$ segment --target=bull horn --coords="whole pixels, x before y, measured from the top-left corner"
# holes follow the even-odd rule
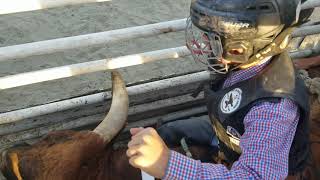
[[[125,84],[119,72],[115,71],[112,71],[112,101],[110,109],[107,115],[101,123],[92,131],[98,134],[102,137],[105,143],[109,143],[117,134],[123,127],[125,124],[127,119],[128,113],[129,104],[128,95]]]

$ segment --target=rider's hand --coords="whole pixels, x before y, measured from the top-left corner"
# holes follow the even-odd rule
[[[169,149],[158,134],[155,129],[151,128],[134,128],[130,129],[131,136],[131,140],[128,144],[127,156],[129,157],[129,163],[133,166],[140,169],[157,178],[164,178],[169,158]]]

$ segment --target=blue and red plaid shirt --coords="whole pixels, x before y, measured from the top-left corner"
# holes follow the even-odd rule
[[[221,164],[217,164],[203,163],[197,160],[196,161],[174,151],[171,151],[168,165],[164,179],[169,180],[191,180],[200,179],[204,180],[219,179],[285,179],[288,174],[289,151],[295,134],[299,118],[298,106],[292,101],[288,99],[283,99],[278,103],[262,101],[258,103],[248,112],[244,119],[245,132],[240,139],[240,145],[242,153],[239,159],[235,162],[230,170]],[[246,69],[234,72],[226,79],[223,87],[225,88],[241,81],[246,80],[254,76],[268,64],[268,61],[263,64]]]

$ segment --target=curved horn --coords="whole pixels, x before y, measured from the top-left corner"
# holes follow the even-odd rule
[[[98,134],[103,138],[105,143],[109,143],[120,130],[122,129],[126,122],[128,114],[129,102],[125,84],[119,72],[115,71],[112,71],[112,101],[110,109],[107,115],[101,123],[92,131]]]

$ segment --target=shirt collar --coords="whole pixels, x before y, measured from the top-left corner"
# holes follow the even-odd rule
[[[245,69],[237,71],[231,72],[226,79],[223,85],[223,88],[226,88],[231,86],[237,83],[251,78],[258,74],[259,72],[265,68],[265,67],[270,61],[272,57],[268,57],[261,61],[261,63],[255,66]]]

